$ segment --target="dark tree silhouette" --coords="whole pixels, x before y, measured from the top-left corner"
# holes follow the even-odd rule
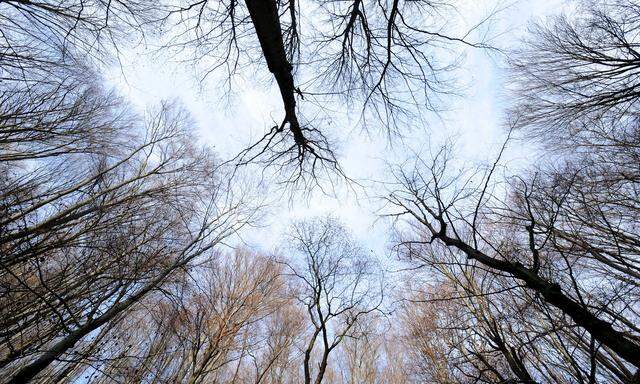
[[[168,16],[163,19],[169,26],[179,31],[167,46],[195,50],[195,60],[205,65],[205,75],[224,67],[228,75],[254,73],[261,70],[255,66],[262,62],[276,81],[283,102],[284,117],[259,140],[239,155],[239,164],[256,161],[288,171],[286,181],[295,182],[318,178],[321,171],[340,171],[332,141],[328,139],[327,127],[331,122],[330,115],[322,122],[305,117],[304,110],[317,111],[316,107],[346,109],[366,126],[385,130],[391,135],[411,126],[412,118],[426,110],[438,110],[439,97],[454,90],[447,78],[456,61],[440,62],[431,52],[461,46],[489,48],[485,42],[473,43],[469,35],[480,26],[472,27],[463,37],[448,35],[445,27],[454,17],[454,6],[446,2],[392,0],[379,2],[360,0],[340,2],[312,2],[303,4],[293,1],[236,1],[213,2],[204,0],[199,2],[186,1],[177,6],[168,6]],[[339,134],[343,136],[348,127],[341,127]]]

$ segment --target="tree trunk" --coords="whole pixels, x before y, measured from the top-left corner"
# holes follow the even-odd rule
[[[487,266],[507,273],[516,278],[524,281],[527,287],[537,292],[549,303],[567,315],[578,325],[585,329],[598,341],[609,348],[634,366],[640,369],[640,346],[627,339],[625,334],[614,329],[611,324],[600,319],[574,300],[563,293],[559,285],[546,280],[533,271],[520,264],[493,258],[477,250],[460,240],[449,237],[443,234],[436,234],[446,245],[454,247],[464,252],[470,259],[474,259]]]
[[[295,88],[292,70],[293,68],[286,55],[276,1],[274,0],[245,0],[246,5],[248,10],[263,52],[269,70],[274,76],[278,84],[285,110],[285,122],[289,122],[289,129],[292,133],[296,144],[303,147],[306,141],[299,124],[296,113]]]

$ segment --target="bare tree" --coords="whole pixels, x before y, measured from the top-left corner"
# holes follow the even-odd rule
[[[621,124],[634,124],[638,111],[638,83],[640,56],[638,51],[637,30],[640,25],[640,5],[631,0],[595,1],[579,1],[575,14],[551,17],[546,23],[534,24],[523,44],[511,57],[513,92],[516,101],[513,107],[519,117],[520,126],[527,126],[528,137],[542,140],[546,145],[565,146],[574,140],[596,140],[607,131],[602,132],[602,125]]]
[[[631,228],[636,227],[634,196],[620,196],[608,188],[608,173],[600,174],[600,164],[594,163],[587,157],[579,164],[547,169],[539,169],[526,178],[518,177],[507,179],[508,196],[504,198],[490,193],[489,182],[490,172],[479,186],[476,177],[449,172],[447,166],[449,152],[444,147],[430,164],[419,159],[416,170],[396,169],[399,189],[390,191],[387,201],[401,210],[391,216],[408,218],[409,228],[399,237],[398,247],[407,258],[422,261],[429,265],[469,265],[475,270],[486,271],[507,280],[498,289],[518,291],[516,303],[527,303],[537,316],[543,314],[552,329],[562,328],[556,334],[564,345],[581,351],[580,364],[598,365],[602,369],[612,369],[611,374],[628,382],[634,374],[633,367],[638,367],[638,335],[635,291],[639,283],[635,275],[634,249],[624,246],[629,241],[634,242]],[[623,191],[620,184],[616,184],[616,191]],[[433,258],[424,256],[434,254]]]
[[[419,331],[430,341],[422,355],[430,357],[447,352],[447,359],[426,359],[430,376],[454,375],[455,380],[538,382],[635,382],[638,378],[640,347],[637,304],[638,270],[637,260],[638,157],[635,85],[638,8],[632,1],[582,2],[575,15],[552,18],[546,26],[536,25],[522,47],[510,56],[513,67],[515,101],[513,119],[519,132],[554,149],[561,149],[560,155],[516,176],[498,177],[499,160],[484,172],[453,172],[451,147],[444,147],[430,160],[417,159],[414,166],[393,169],[398,185],[384,199],[398,210],[390,215],[399,219],[396,251],[405,259],[429,267],[432,278],[440,282],[437,291],[429,287],[416,295],[418,309],[407,303],[407,313],[426,313],[427,330]],[[438,314],[454,303],[453,324]]]
[[[137,314],[130,315],[109,332],[99,348],[104,352],[95,354],[91,377],[94,382],[109,382],[113,380],[129,382],[175,382],[196,383],[212,381],[262,383],[280,363],[285,365],[300,324],[296,317],[291,298],[287,293],[285,282],[279,272],[282,266],[265,256],[244,250],[237,250],[233,253],[214,255],[189,271],[188,275],[163,288],[163,294],[150,295],[136,310]],[[85,367],[77,366],[76,376],[88,371]]]
[[[639,152],[636,95],[640,9],[633,1],[582,2],[574,15],[554,18],[533,28],[530,36],[512,56],[515,128],[563,153],[514,176],[499,176],[500,159],[485,170],[453,172],[453,147],[445,147],[431,158],[392,169],[395,180],[383,198],[396,227],[394,251],[412,268],[406,279],[422,276],[399,291],[405,298],[382,319],[383,289],[377,266],[336,219],[326,217],[295,223],[287,233],[284,256],[276,258],[241,248],[227,254],[217,250],[223,241],[251,222],[261,205],[237,177],[237,166],[254,162],[275,166],[286,182],[318,182],[321,172],[342,174],[328,128],[332,106],[339,105],[365,128],[378,125],[390,135],[400,134],[421,110],[438,110],[438,96],[453,92],[448,74],[457,61],[437,61],[435,52],[460,46],[491,48],[484,42],[448,34],[451,4],[426,1],[285,2],[272,0],[183,1],[159,5],[144,1],[0,1],[0,371],[7,382],[187,382],[320,383],[324,382],[635,383],[640,376]],[[175,28],[167,47],[190,50],[207,72],[222,69],[224,78],[265,68],[278,85],[284,114],[258,142],[239,154],[230,168],[190,136],[191,119],[179,108],[167,103],[143,116],[133,113],[122,98],[100,86],[97,64],[155,22],[157,28]]]
[[[462,36],[449,35],[446,26],[454,17],[454,5],[446,2],[392,0],[379,2],[357,0],[344,2],[244,1],[183,1],[178,5],[169,5],[163,21],[178,33],[166,46],[192,51],[196,61],[203,65],[205,76],[222,68],[229,77],[248,70],[255,74],[258,63],[267,69],[277,84],[283,105],[283,116],[262,138],[239,155],[239,163],[258,161],[287,171],[285,181],[296,182],[317,178],[323,172],[340,171],[334,146],[327,133],[331,117],[321,109],[348,107],[348,111],[364,124],[394,134],[411,124],[411,118],[425,110],[438,110],[439,96],[453,92],[447,74],[455,65],[456,59],[442,63],[431,52],[462,46],[489,48],[485,42],[473,42],[470,36],[480,25],[473,26]],[[306,114],[301,107],[305,103]]]
[[[22,68],[24,76],[3,83],[2,94],[0,166],[2,177],[0,236],[2,296],[2,332],[0,368],[15,382],[22,382],[33,378],[94,331],[116,320],[144,296],[164,283],[167,278],[242,225],[242,203],[218,176],[218,164],[211,153],[195,146],[187,131],[189,120],[185,114],[167,105],[148,115],[145,122],[130,112],[121,101],[98,86],[99,78],[82,66],[75,69],[56,63],[39,62],[39,70],[53,69],[48,78],[32,68]]]
[[[122,1],[92,0],[37,1],[19,0],[7,0],[0,3],[0,48],[3,53],[2,59],[3,63],[2,72],[13,76],[4,78],[4,80],[26,80],[35,74],[46,72],[46,68],[55,65],[72,65],[73,56],[77,53],[88,54],[95,58],[108,59],[107,48],[117,48],[116,44],[121,44],[135,36],[132,32],[140,34],[144,25],[153,19],[158,4],[144,0],[126,2]]]
[[[165,110],[151,122],[148,142],[144,142],[132,152],[119,159],[103,159],[95,173],[63,184],[39,185],[47,194],[32,191],[34,198],[18,200],[12,206],[22,208],[4,222],[2,242],[4,248],[13,251],[2,253],[2,277],[7,289],[3,305],[3,365],[14,374],[13,382],[21,382],[32,378],[90,333],[120,316],[143,297],[160,286],[175,272],[185,267],[235,231],[245,222],[242,204],[211,171],[213,164],[205,152],[190,156],[194,146],[181,135]],[[84,170],[71,167],[71,172]]]
[[[293,278],[297,280],[297,299],[305,308],[310,329],[303,348],[304,354],[304,383],[321,383],[326,373],[330,355],[346,337],[357,337],[357,324],[378,309],[382,301],[380,281],[375,278],[374,264],[362,251],[338,221],[330,217],[325,217],[294,224],[287,238],[291,248],[301,260],[284,261]],[[313,352],[318,351],[317,369],[314,369]]]

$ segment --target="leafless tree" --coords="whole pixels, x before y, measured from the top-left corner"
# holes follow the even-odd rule
[[[520,48],[511,55],[513,94],[516,101],[513,107],[519,117],[519,125],[528,127],[524,132],[529,137],[553,146],[566,146],[574,140],[598,140],[611,124],[634,125],[638,112],[638,83],[640,56],[638,50],[638,28],[640,24],[640,5],[631,0],[587,1],[576,2],[576,11],[572,14],[549,18],[547,22],[535,24]]]
[[[158,4],[144,0],[126,2],[122,1],[93,0],[34,1],[21,0],[7,0],[0,3],[0,49],[3,53],[2,60],[3,80],[29,79],[33,74],[45,72],[49,66],[71,64],[64,59],[71,58],[77,53],[87,54],[97,58],[107,59],[105,48],[118,48],[113,44],[121,44],[132,38],[134,32],[140,36],[143,26],[153,19]],[[14,76],[6,77],[9,73]]]
[[[475,275],[487,272],[499,277],[501,282],[480,292],[488,294],[493,291],[514,291],[508,297],[514,301],[510,306],[526,306],[540,323],[547,322],[548,330],[531,332],[552,332],[566,348],[573,349],[571,360],[588,372],[573,372],[578,376],[589,377],[589,368],[624,381],[632,380],[638,365],[637,294],[638,280],[636,275],[635,250],[636,202],[632,180],[611,175],[607,167],[585,156],[581,163],[538,169],[527,176],[508,178],[502,188],[507,188],[508,194],[502,197],[489,183],[491,172],[479,184],[477,175],[450,172],[447,164],[450,153],[446,147],[435,156],[434,162],[418,161],[415,170],[396,169],[399,189],[391,191],[386,200],[399,210],[390,215],[400,218],[408,217],[408,228],[399,235],[398,248],[405,257],[428,265],[470,267]],[[635,152],[635,146],[618,146],[621,152]],[[463,281],[459,285],[470,287],[471,281]],[[635,165],[624,168],[632,173]]]
[[[303,366],[305,383],[321,383],[325,376],[331,353],[348,337],[358,337],[357,324],[376,311],[382,303],[381,284],[375,276],[374,264],[363,252],[337,220],[330,217],[324,217],[294,224],[288,236],[288,241],[299,260],[283,261],[298,284],[297,299],[305,307],[310,334],[305,340]],[[313,353],[318,350],[317,370],[314,368]]]
[[[454,171],[452,147],[444,147],[429,160],[417,159],[413,167],[394,168],[398,189],[392,188],[384,200],[397,209],[389,215],[398,219],[396,249],[405,260],[428,267],[430,277],[440,285],[420,289],[406,306],[407,324],[417,324],[409,339],[419,343],[412,349],[425,358],[428,375],[439,380],[494,382],[637,382],[640,362],[640,335],[638,331],[638,238],[638,137],[635,94],[638,5],[624,0],[607,2],[581,2],[573,15],[553,18],[545,25],[536,25],[522,47],[510,56],[513,67],[515,103],[512,122],[519,133],[562,152],[543,152],[555,157],[515,176],[498,176],[499,160],[485,171]]]
[[[206,152],[199,153],[181,132],[167,109],[151,118],[147,138],[121,156],[98,158],[96,164],[88,168],[60,165],[47,169],[47,165],[19,177],[17,181],[25,180],[33,188],[25,192],[25,187],[4,190],[11,214],[3,216],[2,248],[3,312],[3,367],[14,375],[14,383],[31,379],[90,333],[120,316],[143,297],[159,287],[175,272],[185,267],[235,231],[244,222],[242,201],[237,199],[213,171],[215,164]]]
[[[383,199],[396,228],[393,251],[409,266],[400,303],[385,312],[379,268],[336,219],[325,217],[295,223],[285,236],[287,244],[276,257],[240,248],[228,253],[218,250],[223,241],[251,222],[261,205],[237,176],[237,165],[256,162],[277,167],[287,182],[318,182],[321,172],[341,172],[329,130],[330,109],[339,103],[365,127],[381,126],[391,135],[400,133],[420,110],[438,110],[438,96],[453,92],[448,74],[457,60],[439,61],[433,53],[457,47],[491,48],[483,41],[449,35],[450,3],[423,1],[284,2],[273,0],[182,1],[169,4],[92,0],[59,2],[10,0],[0,2],[0,374],[9,383],[36,382],[233,382],[274,383],[320,382],[635,383],[640,379],[640,236],[640,150],[636,98],[640,7],[630,0],[580,1],[575,14],[557,17],[537,26],[510,58],[515,99],[511,114],[515,131],[546,144],[545,154],[556,156],[515,175],[499,175],[500,158],[486,169],[454,171],[454,147],[446,146],[431,157],[393,168],[394,182]],[[102,88],[98,62],[107,60],[135,34],[156,28],[173,27],[168,48],[189,49],[207,72],[222,69],[225,78],[266,67],[279,89],[285,115],[258,141],[241,153],[230,168],[191,137],[189,116],[168,102],[140,117],[119,96]]]
[[[253,77],[259,67],[265,67],[277,84],[283,103],[283,116],[262,138],[239,155],[239,163],[258,161],[287,171],[285,181],[297,182],[315,178],[325,171],[340,171],[333,143],[327,132],[331,117],[321,109],[346,108],[364,124],[394,135],[411,124],[411,119],[422,111],[439,109],[439,96],[454,92],[448,74],[457,60],[441,61],[432,52],[462,47],[489,48],[485,41],[475,42],[471,36],[481,25],[476,25],[459,37],[446,28],[455,14],[453,4],[448,2],[391,0],[379,2],[358,0],[341,2],[249,1],[234,0],[219,2],[186,0],[176,5],[169,5],[163,22],[176,33],[167,46],[193,52],[195,60],[204,66],[204,76],[223,68],[228,77],[250,71]],[[341,135],[348,127],[340,127]]]
[[[300,323],[280,270],[282,266],[265,256],[244,250],[238,250],[230,254],[217,254],[190,270],[188,275],[163,288],[163,294],[150,295],[134,312],[108,332],[100,346],[101,353],[94,353],[91,369],[76,364],[75,375],[88,374],[93,382],[174,382],[197,383],[213,381],[265,383],[270,375],[277,375],[276,369],[280,366],[286,367]]]
[[[34,378],[90,334],[116,321],[143,297],[163,284],[168,278],[242,225],[242,204],[219,176],[218,162],[210,152],[195,145],[188,132],[189,120],[185,114],[166,104],[143,119],[130,112],[119,99],[98,86],[100,79],[85,66],[71,67],[59,62],[37,62],[35,66],[20,68],[23,77],[8,78],[2,85],[0,168],[1,172],[0,221],[2,332],[0,367],[10,381],[21,382]],[[52,12],[45,4],[24,3],[25,12],[41,6]],[[47,69],[52,69],[49,77],[42,75]],[[18,16],[12,22],[24,21]]]

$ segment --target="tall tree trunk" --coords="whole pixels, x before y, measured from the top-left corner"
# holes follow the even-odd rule
[[[292,72],[293,68],[286,55],[277,5],[275,0],[245,0],[251,19],[262,49],[269,70],[274,76],[278,84],[285,110],[285,122],[289,124],[289,129],[292,133],[296,144],[299,146],[304,146],[306,142],[296,115],[295,86]]]

